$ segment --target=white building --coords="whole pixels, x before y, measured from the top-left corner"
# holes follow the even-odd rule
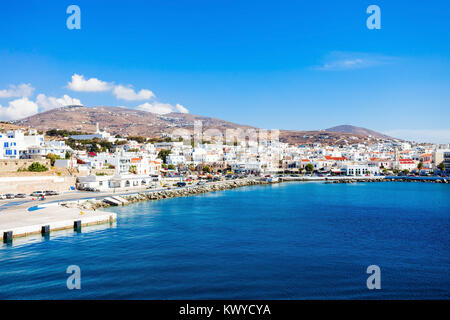
[[[127,174],[134,171],[136,174],[147,175],[159,175],[161,167],[161,163],[159,159],[154,159],[153,155],[142,152],[137,153],[133,152],[128,152],[120,151],[122,152],[110,153],[99,153],[94,156],[88,156],[87,154],[79,155],[78,158],[84,162],[90,169],[104,169],[115,168],[119,174]]]
[[[42,135],[35,134],[35,131],[29,131],[27,135],[21,130],[15,130],[11,131],[7,131],[6,133],[0,133],[0,159],[14,159],[25,158],[27,154],[28,148],[38,148],[44,146],[44,136]]]
[[[105,191],[113,189],[145,188],[156,184],[160,179],[159,175],[151,175],[147,173],[141,173],[142,168],[137,170],[140,171],[135,174],[129,173],[129,167],[135,163],[127,157],[123,158],[117,154],[115,158],[117,164],[115,168],[115,174],[112,176],[104,176],[90,175],[82,177],[78,177],[78,188],[81,189],[91,188],[96,190]],[[148,166],[148,160],[147,162],[147,168]]]
[[[450,173],[450,151],[448,152],[444,152],[444,161],[445,171],[448,173]]]
[[[84,189],[89,188],[101,191],[109,191],[113,189],[145,188],[154,185],[158,180],[153,177],[140,175],[129,174],[127,175],[101,176],[94,175],[90,175],[83,177],[78,177],[78,189]]]
[[[231,168],[233,171],[240,172],[258,172],[258,173],[262,171],[262,167],[261,163],[257,162],[247,162],[243,163],[237,163],[231,164]]]
[[[91,140],[95,138],[97,138],[101,140],[105,140],[113,143],[118,139],[116,138],[111,136],[110,133],[109,133],[105,131],[101,131],[99,128],[99,124],[97,122],[96,127],[96,131],[94,134],[82,135],[73,135],[69,137],[76,140]]]
[[[166,163],[170,165],[170,164],[175,165],[182,164],[186,162],[185,156],[181,155],[169,154],[166,159]]]
[[[60,158],[64,159],[67,152],[71,152],[73,151],[70,147],[65,144],[65,141],[54,140],[50,141],[46,141],[40,146],[33,146],[28,148],[26,155],[29,158],[33,158],[44,157],[49,154],[53,154],[60,157]]]
[[[363,176],[369,174],[373,175],[378,174],[380,174],[380,169],[376,166],[362,165],[356,164],[354,165],[345,165],[342,169],[345,175],[350,176]]]
[[[417,165],[415,161],[411,159],[399,159],[396,163],[396,168],[399,170],[406,170],[410,171],[415,169],[416,167],[417,169]]]

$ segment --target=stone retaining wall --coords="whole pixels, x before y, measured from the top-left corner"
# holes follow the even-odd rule
[[[31,192],[38,191],[52,190],[60,192],[69,191],[70,187],[75,185],[76,178],[71,176],[30,176],[28,177],[0,177],[0,194],[12,193],[16,194],[19,193],[23,193],[30,194]]]
[[[0,160],[0,173],[13,172],[17,172],[18,169],[26,169],[34,162],[38,162],[43,165],[50,169],[50,159],[4,159]]]

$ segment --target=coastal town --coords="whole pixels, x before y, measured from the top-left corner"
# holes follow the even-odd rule
[[[118,206],[136,202],[187,196],[248,186],[268,184],[289,181],[320,181],[331,183],[397,181],[415,181],[447,183],[450,170],[450,145],[414,143],[393,139],[373,139],[371,143],[351,143],[344,141],[334,145],[318,142],[307,144],[290,144],[279,140],[277,135],[260,135],[255,139],[236,139],[224,142],[206,133],[199,136],[174,131],[164,133],[161,137],[127,136],[114,135],[100,128],[97,122],[95,132],[85,132],[51,129],[44,132],[31,128],[17,128],[7,124],[0,134],[0,234],[6,244],[14,238],[40,233],[45,235],[52,231],[84,227],[97,224],[114,223],[118,215],[97,209],[110,206]]]
[[[226,143],[203,139],[196,145],[191,141],[166,133],[164,138],[152,139],[140,136],[123,137],[115,136],[99,128],[98,123],[95,132],[80,134],[54,129],[41,133],[33,129],[16,129],[0,133],[0,200],[37,191],[50,190],[65,192],[80,190],[99,192],[130,189],[155,188],[167,185],[181,186],[203,180],[220,180],[241,177],[249,175],[271,179],[287,175],[291,177],[313,176],[318,177],[357,177],[384,176],[425,177],[436,176],[445,177],[450,171],[450,145],[414,143],[400,140],[372,143],[328,145],[319,143],[307,145],[293,145],[275,140],[261,139],[253,143],[245,140]]]

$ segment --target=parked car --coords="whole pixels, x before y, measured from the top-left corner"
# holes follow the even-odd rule
[[[177,185],[179,187],[185,187],[186,186],[186,182],[178,182]]]
[[[34,192],[29,195],[35,197],[40,197],[44,195],[43,191],[34,191]]]
[[[6,195],[0,194],[0,200],[6,199]]]
[[[198,180],[197,185],[205,185],[206,182],[204,181],[199,181]]]
[[[47,196],[58,195],[59,193],[55,191],[49,190],[45,191],[44,190],[44,194]]]
[[[27,195],[23,193],[19,193],[15,195],[15,198],[25,198],[26,196]]]
[[[15,195],[13,194],[6,194],[6,198],[9,199],[14,199],[15,197]]]

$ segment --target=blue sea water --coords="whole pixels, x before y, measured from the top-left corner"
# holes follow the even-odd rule
[[[280,299],[450,299],[450,253],[449,248],[450,186],[430,183],[416,183],[386,182],[349,184],[293,183],[248,187],[194,196],[139,203],[123,207],[108,208],[118,214],[117,225],[85,228],[80,232],[52,233],[49,238],[24,238],[0,247],[0,299]],[[366,286],[367,275],[366,270],[369,265],[378,265],[381,270],[381,290],[368,290]],[[68,290],[66,268],[70,265],[78,265],[81,270],[81,290]]]

